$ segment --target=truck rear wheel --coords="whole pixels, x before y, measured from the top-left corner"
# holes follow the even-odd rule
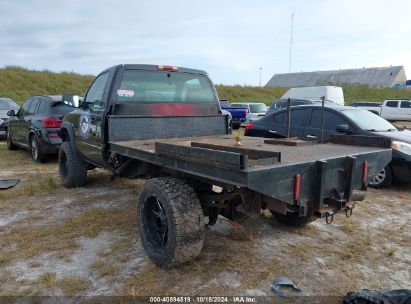
[[[151,260],[157,265],[164,268],[169,268],[195,259],[200,253],[202,249],[205,237],[205,221],[201,205],[197,195],[192,187],[183,180],[169,177],[164,178],[156,178],[146,181],[139,198],[138,205],[139,232],[144,249]]]
[[[87,168],[86,164],[77,154],[73,149],[69,142],[63,142],[60,147],[59,152],[59,172],[60,178],[63,184],[66,188],[70,188],[77,187],[85,185],[87,178]]]
[[[309,208],[307,211],[307,215],[305,216],[299,216],[299,212],[289,212],[285,215],[276,212],[271,210],[270,211],[275,218],[280,222],[287,225],[292,226],[299,227],[304,226],[309,223],[315,220],[315,219],[312,215],[312,209]]]

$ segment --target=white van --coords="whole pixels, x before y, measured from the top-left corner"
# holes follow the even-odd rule
[[[280,99],[289,99],[287,98],[295,99],[305,99],[315,101],[320,101],[323,96],[328,100],[340,105],[344,106],[344,98],[343,91],[341,87],[333,86],[317,86],[313,87],[304,87],[292,88],[287,91]]]

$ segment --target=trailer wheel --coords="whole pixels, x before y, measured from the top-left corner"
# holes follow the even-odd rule
[[[205,221],[201,205],[197,195],[193,188],[183,180],[167,177],[157,178],[146,181],[139,198],[138,205],[139,232],[144,249],[151,260],[157,265],[164,268],[169,268],[192,260],[198,256],[202,249],[205,237]]]
[[[307,211],[307,215],[306,216],[302,216],[300,217],[298,212],[290,212],[285,215],[276,212],[271,210],[270,211],[275,218],[280,222],[287,225],[292,226],[299,227],[304,226],[309,223],[315,220],[315,219],[312,215],[312,209],[309,208]]]
[[[60,178],[64,186],[67,188],[79,187],[85,185],[87,178],[87,167],[86,163],[82,160],[72,148],[69,142],[63,142],[60,147],[59,152],[59,172]]]

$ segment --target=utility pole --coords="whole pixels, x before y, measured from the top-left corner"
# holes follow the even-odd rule
[[[259,87],[261,87],[261,79],[262,67],[260,67],[259,70]]]
[[[292,13],[291,18],[291,33],[290,42],[289,59],[289,74],[291,71],[292,57],[292,53],[293,37],[293,27],[294,13]]]

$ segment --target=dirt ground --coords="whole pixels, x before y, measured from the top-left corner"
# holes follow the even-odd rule
[[[111,182],[108,173],[102,170],[92,170],[89,175],[89,182],[86,187],[68,190],[62,187],[58,177],[56,158],[45,164],[33,164],[27,151],[8,152],[4,141],[0,141],[0,178],[20,178],[21,182],[15,188],[0,192],[0,295],[169,295],[272,295],[270,284],[273,279],[284,276],[289,278],[308,295],[340,295],[363,288],[382,289],[411,288],[411,186],[393,188],[385,190],[370,190],[366,200],[358,204],[351,218],[346,218],[344,214],[337,215],[331,225],[327,225],[324,220],[315,221],[304,228],[291,228],[276,222],[268,212],[249,220],[239,228],[220,218],[217,225],[209,228],[203,252],[195,261],[168,271],[160,269],[153,265],[144,254],[138,235],[136,219],[136,203],[143,181],[139,180],[117,179]]]

